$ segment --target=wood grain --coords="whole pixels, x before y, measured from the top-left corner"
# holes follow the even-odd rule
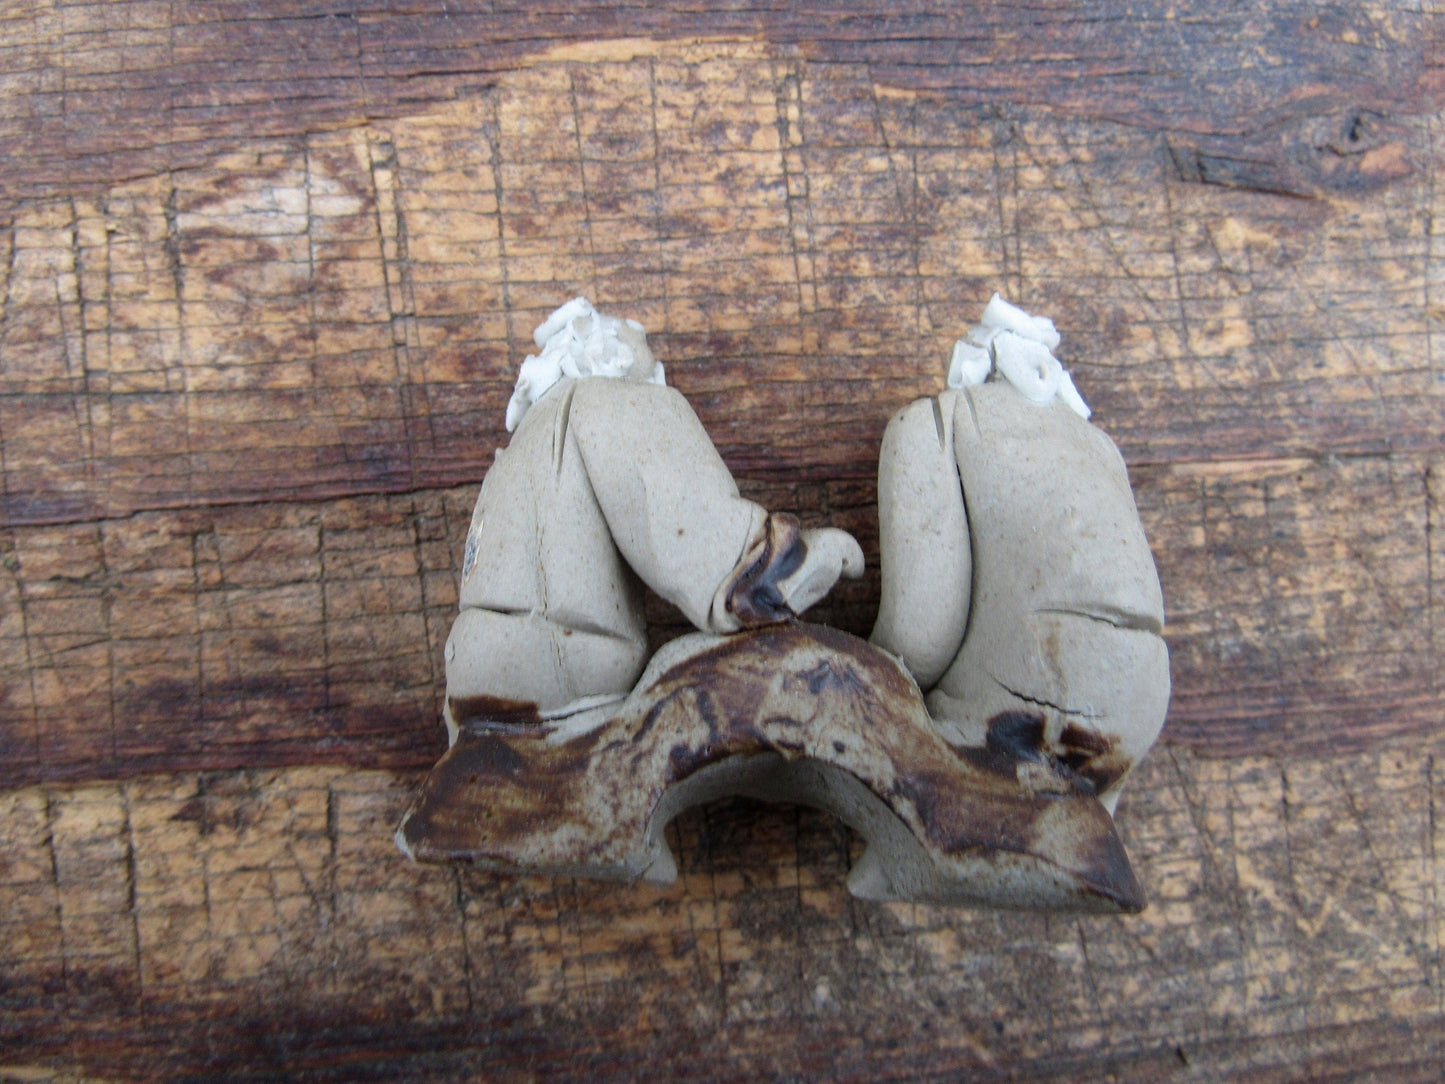
[[[843,882],[858,845],[839,824],[812,812],[737,803],[683,815],[670,835],[682,876],[671,890],[474,874],[404,863],[389,838],[419,775],[323,768],[170,775],[128,782],[18,788],[4,794],[3,902],[4,1044],[22,1059],[84,1065],[106,1078],[232,1074],[247,1079],[538,1079],[914,1079],[1099,1079],[1434,1080],[1442,1051],[1439,958],[1442,829],[1434,817],[1439,741],[1345,756],[1206,760],[1172,747],[1147,761],[1118,818],[1153,904],[1142,916],[1115,919],[1033,916],[850,901]]]
[[[115,187],[98,196],[22,203],[3,245],[6,367],[0,383],[5,515],[10,523],[80,522],[156,508],[448,487],[478,477],[501,434],[499,408],[536,320],[571,291],[626,305],[655,329],[660,353],[739,473],[810,480],[868,477],[886,414],[919,391],[935,389],[948,346],[993,287],[1025,304],[1045,303],[1071,332],[1067,351],[1103,420],[1134,463],[1440,450],[1445,418],[1427,324],[1433,160],[1361,204],[1278,198],[1180,181],[1168,143],[1150,132],[1025,109],[961,108],[945,99],[879,93],[863,67],[813,69],[736,49],[706,63],[665,55],[591,66],[535,64],[496,89],[394,124],[245,145],[209,164]],[[1414,157],[1431,154],[1434,119],[1401,119]]]
[[[1445,390],[1441,366],[1438,13],[1401,4],[881,5],[756,4],[728,11],[605,5],[76,4],[27,0],[0,14],[0,861],[0,1080],[163,1079],[1437,1080],[1445,1053],[1439,817]],[[827,623],[866,633],[877,605],[874,462],[888,414],[940,385],[949,346],[995,290],[1057,319],[1077,383],[1125,454],[1165,589],[1176,694],[1162,744],[1124,798],[1119,821],[1153,907],[1137,919],[1081,920],[858,904],[842,885],[857,842],[820,814],[735,803],[687,813],[672,831],[683,879],[669,892],[410,867],[389,838],[415,784],[442,747],[438,682],[466,522],[534,323],[575,293],[646,322],[671,382],[686,393],[750,497],[859,534],[871,569],[817,612]],[[654,642],[681,631],[679,615],[651,602]]]
[[[28,0],[5,13],[0,69],[6,91],[0,135],[13,150],[0,165],[0,195],[29,198],[193,166],[249,137],[289,136],[375,117],[393,117],[486,88],[545,55],[589,61],[623,58],[652,48],[639,40],[768,42],[779,55],[821,66],[866,66],[883,86],[929,90],[964,105],[1029,103],[1179,134],[1182,156],[1203,178],[1244,187],[1371,187],[1381,164],[1352,162],[1330,145],[1399,113],[1424,114],[1439,91],[1437,22],[1433,9],[1401,5],[1228,0],[1201,8],[1171,4],[1033,6],[869,0],[840,9],[833,5],[772,0],[715,11],[683,5],[620,5],[597,0],[533,3],[423,0],[387,7],[316,3],[312,0],[223,0],[206,4],[127,0],[102,5],[64,0]]]

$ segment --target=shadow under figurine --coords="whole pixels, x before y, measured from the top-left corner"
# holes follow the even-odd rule
[[[1158,735],[1169,695],[1158,582],[1117,450],[1078,414],[1088,412],[1051,352],[1058,339],[1051,326],[997,299],[956,352],[948,392],[900,411],[885,434],[879,484],[883,600],[872,643],[795,618],[843,576],[862,573],[858,544],[842,531],[799,531],[795,520],[745,502],[685,400],[664,386],[640,325],[600,315],[581,298],[556,311],[536,332],[541,355],[526,359],[507,419],[516,436],[486,477],[468,538],[459,617],[447,645],[447,721],[451,742],[396,831],[398,846],[416,860],[466,860],[487,868],[671,883],[677,873],[663,830],[682,809],[728,795],[807,804],[833,813],[868,842],[847,881],[856,897],[1066,910],[1139,911],[1144,900],[1110,816],[1122,778]],[[647,661],[639,579],[676,604],[700,631],[669,643]]]

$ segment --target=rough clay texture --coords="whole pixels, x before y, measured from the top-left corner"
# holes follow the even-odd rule
[[[1161,589],[1120,454],[1107,436],[1059,400],[1034,403],[1008,383],[997,381],[945,393],[935,402],[915,403],[894,418],[884,439],[880,470],[880,559],[884,566],[883,599],[872,642],[899,655],[928,694],[929,709],[968,745],[983,746],[991,720],[1006,712],[1038,713],[1045,722],[1044,746],[1093,780],[1104,803],[1113,810],[1124,777],[1152,746],[1168,711],[1170,683]]]
[[[713,601],[754,536],[762,532],[766,511],[739,496],[735,483],[682,396],[670,388],[599,377],[561,382],[528,411],[511,443],[499,453],[482,486],[468,535],[469,564],[460,589],[461,612],[446,648],[448,697],[486,695],[533,702],[546,711],[588,695],[628,692],[646,662],[647,644],[641,584],[647,582],[700,628],[709,628]]]
[[[456,735],[451,704],[462,699],[490,698],[530,705],[543,713],[630,690],[646,659],[645,585],[672,604],[699,630],[720,633],[793,618],[827,592],[841,572],[861,576],[863,557],[856,541],[836,528],[803,533],[792,516],[773,514],[745,499],[687,403],[677,391],[648,381],[650,366],[631,379],[599,376],[561,379],[527,410],[512,442],[498,453],[479,494],[466,541],[458,616],[445,647],[448,730]]]
[[[462,612],[447,642],[447,722],[453,742],[396,834],[410,858],[466,860],[501,869],[671,881],[675,861],[655,841],[681,806],[738,795],[817,805],[864,835],[869,848],[853,878],[855,894],[907,901],[971,902],[1010,907],[1139,910],[1143,898],[1097,799],[1112,814],[1123,779],[1150,748],[1164,721],[1170,687],[1159,584],[1117,448],[1062,400],[1037,400],[1010,383],[977,384],[899,414],[884,437],[879,493],[885,596],[873,638],[933,691],[927,706],[899,663],[843,635],[796,624],[707,646],[701,659],[662,652],[627,701],[599,710],[597,727],[559,747],[542,718],[568,705],[626,692],[641,669],[644,634],[638,575],[705,630],[720,609],[760,626],[795,616],[764,581],[805,562],[809,551],[795,528],[762,532],[763,509],[744,501],[682,398],[670,390],[600,377],[559,383],[534,411],[483,483],[463,562]],[[958,748],[951,755],[929,708]]]
[[[0,87],[0,685],[0,1067],[21,1079],[616,1080],[1406,1081],[1436,1084],[1445,1043],[1440,974],[1445,824],[1441,809],[1445,399],[1440,395],[1441,18],[1428,4],[1250,1],[1067,5],[855,3],[848,18],[791,5],[649,7],[646,43],[634,9],[607,3],[382,6],[116,3],[18,3],[3,15]],[[886,419],[939,387],[939,362],[995,290],[1070,327],[1069,368],[1128,465],[1167,601],[1174,694],[1162,740],[1125,787],[1117,821],[1151,905],[1139,916],[1071,919],[855,901],[843,883],[860,845],[827,815],[737,802],[683,813],[668,840],[680,872],[670,889],[442,871],[405,862],[390,835],[446,739],[435,723],[468,523],[533,326],[577,293],[637,316],[749,499],[858,534],[871,571],[822,602],[820,619],[866,635],[878,604],[873,475]],[[688,627],[669,607],[648,601],[652,641]]]

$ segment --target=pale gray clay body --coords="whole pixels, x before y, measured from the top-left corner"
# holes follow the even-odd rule
[[[1170,686],[1160,587],[1120,455],[1108,437],[1059,401],[1036,405],[1006,382],[989,382],[914,403],[895,416],[885,434],[880,471],[880,555],[883,571],[882,605],[871,641],[900,657],[926,693],[929,709],[953,742],[970,746],[984,745],[990,720],[1008,711],[1036,715],[1043,721],[1043,747],[1094,782],[1111,812],[1124,776],[1151,746],[1164,722]]]
[[[432,772],[396,834],[400,848],[415,859],[463,859],[488,867],[670,882],[677,873],[662,830],[682,808],[728,794],[817,805],[858,830],[870,844],[848,879],[855,896],[1079,910],[1139,910],[1144,901],[1110,817],[1122,778],[1158,735],[1169,693],[1160,591],[1120,458],[1051,352],[1059,339],[1053,325],[996,300],[955,352],[948,393],[907,406],[888,426],[879,465],[882,603],[872,643],[794,619],[844,575],[862,571],[858,544],[841,531],[800,532],[795,520],[744,501],[685,400],[663,385],[639,326],[602,317],[580,300],[562,308],[537,333],[543,354],[526,359],[507,419],[516,436],[486,477],[468,538],[459,616],[447,645],[447,719],[453,745]],[[700,631],[647,657],[641,583],[672,601]]]
[[[737,486],[687,402],[674,390],[654,381],[656,367],[640,328],[596,314],[580,300],[558,311],[590,326],[610,319],[629,357],[627,366],[609,365],[618,343],[597,347],[589,361],[606,371],[570,377],[563,366],[527,383],[527,368],[542,359],[529,358],[518,390],[529,397],[520,410],[516,396],[507,418],[516,431],[486,476],[472,519],[464,557],[459,614],[446,645],[447,722],[454,741],[460,710],[475,714],[498,710],[494,700],[527,703],[548,715],[564,715],[628,693],[647,661],[642,584],[676,605],[699,630],[722,633],[795,616],[822,597],[841,574],[861,575],[863,554],[852,537],[838,530],[800,531],[792,517],[774,515],[739,496]],[[580,354],[593,344],[581,335]]]
[[[901,658],[926,694],[930,710],[949,740],[962,748],[985,747],[995,726],[1028,733],[1041,754],[1087,782],[1112,814],[1123,779],[1153,744],[1166,717],[1170,688],[1162,593],[1122,459],[1109,437],[1087,422],[1091,412],[1052,352],[1061,339],[1052,322],[1029,314],[994,295],[982,319],[955,347],[945,392],[935,400],[918,400],[895,415],[886,430],[880,459],[879,498],[882,600],[871,641]]]

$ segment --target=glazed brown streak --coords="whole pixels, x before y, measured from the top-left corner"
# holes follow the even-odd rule
[[[768,517],[763,538],[757,546],[757,555],[753,560],[742,563],[736,579],[728,589],[726,607],[746,628],[757,627],[791,619],[796,616],[783,598],[778,585],[802,565],[807,555],[807,544],[802,540],[799,522],[794,516],[784,513],[774,513]]]
[[[452,719],[459,728],[470,730],[523,727],[541,724],[542,720],[537,703],[492,696],[479,695],[448,698],[448,706]]]
[[[681,807],[673,789],[704,786],[724,772],[737,783],[705,793],[768,794],[769,786],[758,779],[831,780],[805,798],[857,827],[869,818],[835,793],[852,788],[910,839],[924,867],[919,890],[925,898],[969,898],[979,864],[1037,863],[1074,886],[1069,905],[1085,909],[1138,911],[1144,902],[1110,818],[1094,797],[1094,783],[1041,751],[1042,720],[1024,716],[997,719],[987,748],[958,754],[938,736],[915,686],[889,656],[853,636],[824,627],[795,623],[738,634],[678,663],[632,697],[603,727],[563,744],[548,745],[541,730],[480,731],[467,726],[427,780],[399,832],[405,848],[419,859],[469,859],[491,868],[552,870],[629,880],[648,874],[662,827]]]

